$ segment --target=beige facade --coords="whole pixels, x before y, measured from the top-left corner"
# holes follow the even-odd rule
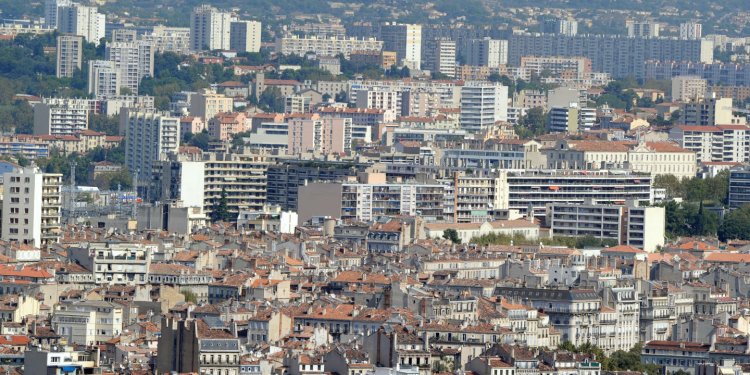
[[[220,113],[229,112],[233,112],[233,99],[209,90],[204,90],[191,98],[190,115],[201,118],[203,121],[207,121]]]

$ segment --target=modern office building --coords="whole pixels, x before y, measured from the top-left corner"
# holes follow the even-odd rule
[[[422,40],[422,26],[414,24],[405,24],[389,23],[387,22],[380,25],[379,30],[379,40],[383,40],[383,50],[396,52],[398,64],[407,67],[412,70],[421,70]]]
[[[125,164],[131,172],[138,172],[139,181],[150,182],[151,178],[151,172],[155,163],[159,160],[161,156],[170,152],[176,152],[180,141],[180,118],[170,116],[154,111],[142,111],[134,109],[123,109],[120,113],[120,132],[125,135]]]
[[[230,24],[230,49],[239,52],[251,52],[256,53],[260,51],[262,26],[261,22],[255,21],[232,21]]]
[[[547,205],[547,224],[550,228],[551,236],[576,237],[585,237],[590,236],[602,240],[611,240],[619,244],[632,246],[648,252],[654,252],[659,247],[664,245],[665,237],[665,209],[661,207],[640,207],[633,204],[618,205],[604,204],[593,204],[589,202],[582,204],[573,204],[561,202]]]
[[[23,168],[3,175],[2,232],[2,239],[5,241],[33,246],[37,248],[58,242],[61,229],[61,212],[62,200],[61,196],[62,174],[51,174],[43,173],[35,166]]]
[[[507,121],[508,99],[508,88],[502,85],[476,81],[474,82],[468,82],[461,88],[460,113],[460,122],[461,128],[474,132],[479,132],[492,128],[497,121]]]
[[[483,66],[495,68],[508,63],[508,41],[493,39],[486,37],[481,39],[474,39],[466,40],[462,49],[462,53],[464,60],[464,65],[473,66]]]
[[[66,99],[48,98],[39,103],[34,106],[34,135],[73,135],[78,132],[88,129],[89,112],[92,110],[90,101],[83,99]]]
[[[325,117],[316,119],[304,119],[294,118],[289,121],[287,155],[296,155],[309,152],[323,155],[349,153],[352,146],[352,123],[351,119],[345,118],[338,118]]]
[[[519,66],[522,56],[545,56],[584,57],[591,60],[592,71],[608,73],[615,79],[631,76],[642,80],[646,75],[646,62],[650,60],[663,61],[679,61],[711,63],[713,59],[713,43],[708,40],[684,40],[661,38],[626,37],[609,35],[592,35],[570,36],[547,34],[512,34],[509,39],[509,65]]]
[[[190,48],[192,51],[211,50],[230,50],[230,45],[231,27],[232,17],[230,13],[220,11],[209,5],[204,4],[193,9],[190,18]]]
[[[154,72],[154,48],[149,42],[139,41],[133,42],[118,42],[108,43],[105,50],[105,59],[114,62],[115,66],[120,72],[120,91],[125,88],[132,95],[137,95],[141,80],[146,77],[153,76]]]
[[[82,65],[83,37],[75,35],[61,35],[57,37],[56,62],[56,75],[58,78],[67,77],[73,77],[76,70],[80,70]]]
[[[707,81],[701,77],[695,76],[677,76],[672,79],[672,90],[671,95],[673,101],[684,101],[682,102],[698,100],[706,97],[707,91]]]
[[[121,76],[122,70],[118,68],[114,61],[104,60],[89,60],[88,92],[94,97],[98,99],[105,99],[120,96],[121,81]]]
[[[733,210],[744,206],[750,203],[750,169],[746,166],[740,166],[730,170],[728,197],[729,208]]]
[[[75,3],[71,3],[68,5],[57,7],[57,28],[59,33],[82,36],[89,43],[99,44],[101,39],[105,37],[105,32],[106,18],[104,14],[100,14],[97,7],[85,6]]]
[[[370,51],[374,51],[378,53],[378,57],[383,49],[383,42],[373,38],[363,39],[334,37],[326,38],[320,38],[313,36],[304,37],[294,36],[285,36],[277,39],[276,43],[277,51],[286,55],[292,54],[302,56],[311,52],[321,56],[336,56],[340,54],[348,59],[353,52]]]

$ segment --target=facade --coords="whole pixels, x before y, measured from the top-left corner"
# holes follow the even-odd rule
[[[149,43],[153,46],[155,51],[159,53],[170,52],[186,55],[190,53],[190,28],[176,27],[169,27],[161,25],[158,25],[153,27],[151,32],[141,36],[141,40]]]
[[[233,21],[230,25],[230,49],[239,52],[251,52],[256,53],[260,51],[262,26],[261,22],[255,21]]]
[[[508,88],[498,84],[490,84],[479,82],[468,82],[461,89],[461,104],[460,123],[462,128],[468,131],[477,132],[483,131],[493,127],[497,121],[507,121],[508,99]]]
[[[536,74],[539,75],[546,71],[553,75],[569,78],[582,78],[592,72],[591,67],[591,60],[581,57],[553,57],[523,56],[520,62],[520,67]]]
[[[687,125],[679,125],[674,127],[670,130],[669,137],[682,147],[695,153],[697,162],[701,163],[706,162],[726,162],[743,163],[750,160],[750,128],[746,125],[689,126]]]
[[[81,36],[89,43],[99,44],[101,39],[105,37],[105,29],[106,19],[104,14],[100,14],[97,7],[86,6],[75,3],[71,3],[68,5],[57,7],[57,28],[59,33]]]
[[[218,94],[214,92],[206,90],[192,96],[190,102],[190,115],[203,119],[203,121],[207,121],[220,113],[232,112],[234,109],[233,99],[222,94]]]
[[[149,270],[152,254],[155,249],[155,245],[148,245],[123,242],[92,242],[83,247],[70,247],[68,256],[70,260],[82,266],[91,272],[94,277],[94,283],[100,285],[143,285],[148,283],[149,277]]]
[[[410,24],[386,23],[380,24],[379,33],[380,38],[383,42],[382,50],[396,52],[398,63],[401,66],[405,66],[412,70],[421,70],[422,40],[422,25]]]
[[[363,172],[368,165],[364,163],[328,161],[311,161],[288,159],[269,166],[267,174],[267,197],[269,205],[279,205],[283,210],[298,211],[298,192],[300,187],[311,182],[332,182],[353,177],[359,172]]]
[[[736,209],[750,203],[750,169],[743,167],[738,167],[730,170],[729,181],[728,204],[730,209]]]
[[[612,240],[619,244],[632,246],[648,252],[654,252],[659,247],[664,245],[664,228],[665,212],[663,207],[639,207],[632,204],[624,205],[614,205],[583,203],[585,204],[572,204],[562,202],[547,205],[547,222],[550,227],[551,236],[578,237],[592,236],[602,240]]]
[[[117,42],[107,43],[105,54],[105,59],[114,62],[115,66],[120,72],[120,91],[124,88],[128,90],[131,95],[137,95],[141,80],[146,77],[153,76],[154,70],[154,49],[150,42],[136,41],[134,42]]]
[[[615,79],[631,76],[640,79],[646,77],[646,62],[650,60],[663,61],[682,61],[711,63],[713,59],[713,43],[706,40],[683,40],[660,38],[642,38],[638,37],[628,38],[619,36],[599,35],[586,35],[570,36],[547,34],[512,34],[509,39],[509,64],[515,66],[520,65],[521,56],[552,56],[585,57],[591,60],[592,71],[608,73]]]
[[[658,38],[660,35],[661,26],[659,23],[651,21],[641,21],[627,20],[626,23],[627,36],[632,38],[636,37],[645,38]]]
[[[125,109],[120,112],[120,131],[125,134],[125,164],[131,172],[139,172],[139,180],[148,182],[154,163],[160,159],[162,155],[171,152],[176,152],[180,141],[180,118],[168,116],[154,111],[144,111]]]
[[[586,132],[592,128],[596,119],[596,109],[583,107],[573,103],[568,106],[555,106],[551,107],[548,113],[548,128],[551,132],[574,133],[572,134]]]
[[[402,98],[403,92],[385,87],[375,87],[373,88],[365,88],[356,90],[356,97],[355,104],[356,108],[367,109],[378,109],[395,114],[402,114]]]
[[[650,60],[645,63],[645,79],[658,79],[669,80],[674,76],[693,75],[707,80],[708,84],[712,86],[750,86],[750,64],[744,63],[699,62],[681,61],[673,61],[669,60],[663,61]]]
[[[233,135],[247,131],[249,122],[244,113],[238,112],[233,112],[231,113],[221,113],[216,115],[215,117],[208,121],[207,129],[210,137],[218,140],[227,141],[231,140]]]
[[[70,6],[71,2],[70,0],[45,0],[44,16],[45,26],[50,29],[57,29],[58,7],[65,6]]]
[[[425,55],[424,64],[431,72],[444,74],[449,77],[455,77],[456,61],[456,42],[446,38],[442,38],[437,40],[433,40],[429,49],[429,54],[426,50],[424,54]]]
[[[488,37],[481,39],[471,39],[466,41],[462,51],[465,63],[464,65],[471,66],[478,66],[495,68],[508,63],[508,41],[493,39]]]
[[[348,59],[352,53],[360,51],[375,51],[379,54],[383,49],[383,42],[371,38],[367,39],[345,38],[336,37],[328,38],[321,38],[310,36],[306,37],[290,36],[277,38],[277,51],[286,55],[291,54],[302,56],[310,52],[320,56],[336,56],[341,54]]]
[[[702,24],[697,22],[692,21],[690,22],[681,23],[679,27],[679,35],[680,39],[687,40],[694,40],[702,38]]]
[[[289,123],[287,155],[298,155],[302,153],[311,152],[319,154],[335,154],[350,153],[352,145],[352,123],[351,119],[345,118],[338,118],[325,117],[317,119],[291,119]]]
[[[122,85],[121,75],[122,70],[118,68],[114,61],[102,60],[91,60],[89,63],[89,76],[88,87],[89,93],[98,99],[104,99],[119,96]]]
[[[36,167],[20,168],[17,172],[3,174],[3,185],[4,189],[2,225],[2,239],[6,241],[30,245],[38,248],[58,242],[61,228],[61,212],[62,200],[61,196],[62,174],[43,174]]]
[[[71,135],[88,129],[89,114],[92,106],[88,100],[70,99],[45,99],[34,106],[34,135]]]
[[[741,118],[735,118],[732,111],[733,102],[732,98],[720,98],[714,97],[699,98],[680,104],[680,113],[679,124],[703,126],[724,125],[744,124],[745,120]]]
[[[182,320],[166,318],[162,322],[158,347],[159,353],[164,353],[158,357],[156,368],[159,373],[168,373],[172,372],[232,375],[240,375],[240,358],[242,351],[239,339],[226,330],[208,327],[203,320]]]
[[[229,50],[230,46],[231,24],[232,18],[230,13],[222,12],[209,5],[203,5],[194,8],[190,16],[190,51],[213,50]]]
[[[479,177],[463,175],[457,173],[454,178],[453,185],[453,223],[483,223],[491,220],[495,209],[506,208],[508,205],[506,192],[508,191],[507,180],[500,177]]]
[[[229,154],[225,153],[214,153],[204,154],[205,167],[204,172],[204,208],[207,213],[216,205],[224,191],[228,203],[229,211],[234,214],[238,213],[239,209],[262,210],[266,200],[266,183],[267,179],[266,172],[271,163],[266,156],[251,153],[247,149],[246,152]]]
[[[52,326],[57,334],[67,339],[68,343],[90,346],[106,343],[114,336],[118,336],[123,331],[123,309],[121,305],[103,301],[68,301],[58,305],[52,316]]]
[[[691,101],[706,97],[707,91],[707,82],[706,80],[696,76],[679,76],[672,78],[672,101]]]
[[[543,33],[564,35],[569,36],[573,36],[577,35],[578,27],[578,23],[576,20],[569,18],[547,18],[541,22],[541,32]]]
[[[57,37],[57,48],[56,52],[57,56],[56,65],[56,75],[58,78],[65,77],[73,77],[76,69],[80,70],[82,63],[83,37],[75,35],[61,35]]]

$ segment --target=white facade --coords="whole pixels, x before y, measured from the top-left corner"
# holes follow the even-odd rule
[[[383,50],[396,52],[399,66],[405,66],[412,70],[418,70],[421,68],[422,30],[422,26],[414,24],[404,24],[386,23],[380,26],[380,38],[383,42]]]
[[[160,25],[158,26],[154,26],[151,33],[141,36],[141,40],[151,43],[154,47],[155,51],[160,53],[169,52],[173,52],[184,55],[190,54],[190,28],[176,27],[168,27]]]
[[[437,43],[437,50],[435,51],[436,55],[434,59],[433,65],[431,68],[434,72],[438,72],[446,75],[450,77],[455,77],[456,59],[456,42],[449,40],[439,40]]]
[[[702,37],[702,24],[695,22],[688,22],[680,24],[680,39],[688,40],[701,39]]]
[[[46,99],[34,106],[34,134],[39,135],[71,135],[88,128],[88,116],[91,109],[90,103],[86,100],[76,99]]]
[[[65,77],[72,77],[76,69],[80,70],[82,62],[83,39],[81,36],[71,35],[60,35],[57,39],[57,47],[56,54],[57,58],[56,63],[56,75],[58,78]]]
[[[255,21],[233,21],[230,25],[230,49],[239,52],[259,52],[261,45],[261,36],[262,26],[261,22]]]
[[[44,245],[57,242],[60,234],[60,218],[62,174],[43,174],[36,167],[27,167],[15,172],[3,174],[3,180],[4,192],[2,218],[2,239],[6,241],[31,245],[38,248]]]
[[[105,55],[106,60],[114,62],[115,66],[120,72],[120,87],[128,89],[131,94],[137,94],[140,83],[142,79],[149,76],[153,76],[154,68],[154,47],[148,42],[139,41],[135,42],[118,42],[110,43],[106,46]]]
[[[697,162],[729,162],[744,163],[750,161],[750,128],[746,125],[691,126],[687,125],[681,125],[672,127],[669,134],[670,139],[674,140],[682,147],[696,153]]]
[[[474,66],[481,66],[496,67],[507,64],[508,60],[508,40],[497,40],[487,37],[482,39],[474,39],[466,41],[464,48],[464,54],[465,65]]]
[[[644,251],[651,252],[656,251],[665,244],[665,207],[630,207],[628,210],[626,240],[627,245],[643,249]]]
[[[105,343],[122,332],[123,320],[123,309],[118,305],[103,301],[76,301],[61,304],[54,312],[52,318],[52,326],[56,333],[67,340],[69,344],[92,345]]]
[[[497,84],[490,84],[482,82],[467,82],[461,90],[460,113],[460,123],[461,127],[469,131],[482,131],[492,127],[497,121],[507,121],[508,99],[508,87]]]
[[[383,48],[383,42],[371,38],[367,39],[345,38],[319,38],[311,36],[306,37],[290,36],[277,39],[277,51],[286,55],[292,54],[302,56],[309,52],[322,56],[336,56],[341,54],[348,59],[353,51],[381,51]]]
[[[672,78],[672,101],[686,101],[699,99],[705,97],[707,93],[707,81],[697,76],[679,76]]]
[[[356,108],[373,108],[387,111],[391,111],[398,114],[402,113],[401,102],[402,93],[398,91],[388,88],[373,88],[371,89],[364,89],[356,90]]]
[[[117,68],[113,61],[101,60],[91,60],[89,63],[89,71],[88,92],[98,99],[104,99],[112,97],[118,97],[120,93],[121,81],[121,70]]]
[[[230,13],[220,12],[215,8],[208,5],[202,5],[194,9],[191,15],[190,24],[190,48],[192,51],[211,50],[226,50],[230,49],[230,33],[232,17]]]
[[[559,132],[576,133],[590,130],[594,125],[596,118],[596,108],[581,108],[574,104],[566,107],[552,107],[549,112],[548,127],[551,132]]]
[[[130,171],[140,171],[139,180],[150,181],[150,175],[154,162],[159,160],[162,154],[170,152],[176,152],[179,145],[180,137],[179,131],[180,125],[179,118],[167,116],[156,112],[122,109],[120,115],[120,131],[125,134],[126,151],[125,155],[126,165]]]
[[[97,7],[84,6],[76,3],[72,3],[69,5],[57,7],[57,25],[58,31],[62,34],[69,34],[83,36],[87,42],[93,43],[98,45],[101,39],[105,37],[105,32],[106,18],[104,14],[100,14]]]

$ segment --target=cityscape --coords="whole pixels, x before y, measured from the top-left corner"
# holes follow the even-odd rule
[[[750,375],[750,3],[745,1],[501,0],[275,0],[0,0],[0,375]]]

